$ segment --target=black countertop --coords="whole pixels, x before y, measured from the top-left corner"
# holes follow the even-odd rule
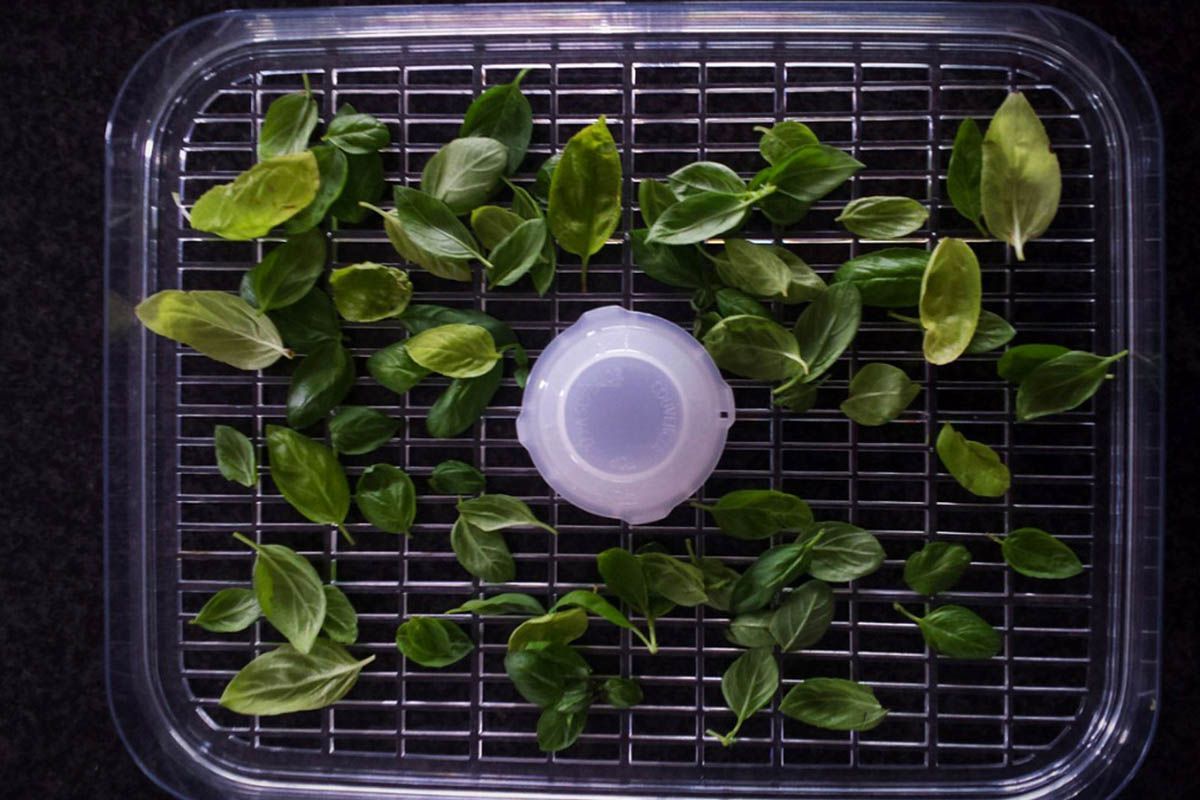
[[[203,0],[169,3],[24,0],[7,6],[0,35],[0,231],[0,325],[0,405],[7,421],[1,447],[4,529],[0,534],[0,677],[6,694],[0,704],[0,793],[15,798],[162,797],[126,753],[110,719],[103,685],[101,481],[101,300],[104,124],[117,89],[136,59],[169,30],[198,16],[246,3]],[[1169,300],[1170,437],[1168,526],[1162,714],[1158,732],[1144,766],[1121,796],[1127,799],[1191,795],[1200,781],[1200,746],[1192,716],[1200,704],[1196,666],[1200,652],[1200,516],[1188,497],[1197,489],[1195,390],[1200,369],[1200,338],[1194,334],[1200,278],[1200,234],[1194,220],[1200,172],[1194,129],[1200,117],[1200,16],[1192,2],[1105,2],[1052,2],[1086,17],[1117,36],[1146,72],[1162,107],[1167,137],[1167,293]],[[314,5],[318,3],[256,2],[253,6]]]

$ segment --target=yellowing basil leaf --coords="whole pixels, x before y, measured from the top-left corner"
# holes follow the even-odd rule
[[[278,330],[267,316],[257,311],[239,297],[225,292],[164,290],[155,294],[140,303],[134,310],[138,319],[154,333],[189,346],[212,359],[244,370],[257,370],[272,365],[282,355],[292,356],[284,346]]]
[[[193,206],[190,213],[190,224],[194,229],[213,233],[230,240],[247,240],[264,236],[273,228],[301,212],[315,199],[320,186],[320,174],[316,158],[310,151],[263,160],[239,175],[232,183],[215,186],[204,193]]]
[[[371,262],[365,262],[333,270],[330,276],[330,286],[335,306],[343,318],[353,322],[372,322],[399,315],[408,307],[414,289],[405,271]]]
[[[1001,497],[1009,490],[1011,482],[1010,472],[993,449],[979,442],[967,439],[947,422],[942,428],[936,441],[936,450],[942,463],[959,484],[973,494],[985,497]]]
[[[981,309],[982,290],[979,263],[971,248],[961,239],[946,238],[941,241],[933,252],[923,278],[919,303],[920,322],[925,332],[923,347],[926,360],[935,365],[951,363],[966,351],[976,331]]]
[[[873,239],[891,239],[906,236],[920,229],[929,216],[928,210],[919,202],[910,198],[894,196],[870,196],[856,199],[847,204],[837,218],[848,230],[862,237]]]
[[[407,353],[416,363],[430,370],[449,377],[462,378],[472,378],[488,373],[501,358],[491,334],[482,326],[459,323],[452,323],[423,331],[409,338],[406,343]]]
[[[586,270],[589,258],[604,245],[620,221],[622,176],[620,156],[605,119],[602,115],[596,122],[582,129],[569,140],[554,170],[550,185],[547,217],[551,233],[563,250],[581,257],[583,270],[581,280],[586,292]]]

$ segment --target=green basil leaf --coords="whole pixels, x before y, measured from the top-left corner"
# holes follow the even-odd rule
[[[447,460],[438,464],[434,469],[429,480],[430,485],[433,490],[441,494],[462,495],[473,495],[482,493],[485,489],[485,476],[472,465],[456,460]]]
[[[632,707],[641,703],[644,697],[640,687],[634,680],[618,677],[612,677],[605,680],[601,686],[601,693],[607,703],[616,708],[622,709]]]
[[[801,258],[782,246],[771,245],[769,249],[783,262],[790,272],[788,287],[784,296],[780,299],[786,304],[796,304],[812,301],[828,290],[823,279],[805,262]]]
[[[802,528],[813,521],[812,511],[804,500],[787,493],[767,489],[763,490],[738,490],[725,494],[715,504],[707,505],[696,503],[692,505],[711,514],[714,520],[723,533],[745,541],[767,538],[783,530]]]
[[[544,295],[553,283],[557,264],[557,251],[553,237],[548,236],[544,239],[541,255],[535,262],[529,273],[535,289],[540,296]],[[527,220],[545,220],[544,215],[540,206],[525,189],[509,182],[509,186],[513,193],[513,209],[520,218]]]
[[[548,642],[566,645],[582,636],[587,631],[588,621],[586,612],[579,607],[566,610],[553,612],[526,620],[513,631],[508,640],[508,652],[515,652],[526,649],[532,642]]]
[[[702,573],[693,565],[664,553],[651,552],[639,555],[647,586],[651,592],[667,599],[680,606],[691,607],[705,603],[707,599],[707,594]]]
[[[763,185],[775,185],[779,192],[767,198],[759,205],[770,220],[782,225],[792,225],[804,216],[811,205],[837,188],[865,165],[840,150],[819,144],[809,144],[797,148],[781,162],[761,172],[751,184],[751,189]]]
[[[676,202],[678,198],[667,184],[651,179],[644,179],[638,183],[638,200],[640,215],[647,228],[653,225],[665,210]]]
[[[923,348],[926,360],[935,365],[943,365],[953,361],[966,351],[976,331],[981,309],[981,275],[978,260],[968,244],[960,239],[946,238],[941,241],[932,253],[922,281],[919,303],[920,321],[925,333]]]
[[[340,342],[342,334],[339,321],[331,300],[322,290],[314,288],[296,302],[284,308],[269,312],[269,317],[274,323],[284,343],[299,353],[308,354],[315,348],[327,342]]]
[[[566,594],[555,603],[550,611],[556,611],[566,608],[576,607],[581,608],[621,628],[635,630],[635,627],[621,611],[595,592],[583,590],[575,590]]]
[[[759,710],[769,704],[779,686],[779,670],[770,648],[757,648],[748,651],[735,660],[722,677],[721,688],[727,707],[736,715],[736,723],[728,733],[723,735],[711,730],[705,731],[709,735],[715,737],[726,747],[736,742],[736,735],[746,720]]]
[[[396,630],[396,646],[407,659],[425,667],[438,668],[454,664],[473,651],[475,646],[461,626],[447,620],[418,616],[409,619]]]
[[[327,605],[320,578],[308,560],[291,549],[282,545],[260,545],[239,533],[235,533],[234,537],[254,550],[257,554],[253,572],[253,582],[255,594],[264,616],[301,653],[309,653],[321,630],[326,614]]]
[[[225,689],[219,701],[221,706],[240,714],[264,716],[320,709],[336,703],[353,688],[363,668],[376,658],[372,655],[360,661],[355,659],[340,644],[318,639],[307,655],[286,644],[256,658],[238,672]]]
[[[388,464],[375,464],[364,471],[356,483],[355,502],[367,521],[380,530],[396,534],[408,534],[415,519],[416,507],[416,493],[412,480],[403,470]]]
[[[291,427],[299,429],[307,428],[323,418],[346,397],[354,383],[355,373],[351,354],[338,342],[327,342],[316,347],[300,361],[291,378],[287,398],[287,421]]]
[[[561,751],[569,747],[577,741],[586,724],[588,711],[587,707],[569,711],[556,708],[545,708],[539,717],[536,728],[538,746],[540,751],[549,753]]]
[[[244,630],[254,623],[263,614],[254,592],[243,588],[227,588],[217,592],[208,600],[194,619],[189,622],[211,632],[224,633],[238,632]]]
[[[802,376],[796,376],[772,391],[772,398],[774,403],[796,413],[802,413],[811,409],[816,403],[819,387],[824,384],[824,379],[813,383],[805,383],[801,381]]]
[[[733,587],[729,610],[738,615],[760,609],[768,605],[777,593],[809,568],[813,546],[819,539],[818,535],[809,540],[776,546],[769,549],[745,570]]]
[[[832,624],[835,606],[833,593],[828,585],[819,580],[809,581],[790,593],[778,609],[774,611],[769,623],[769,632],[783,652],[792,652],[809,647],[821,639]]]
[[[738,289],[723,288],[716,291],[716,302],[719,314],[723,317],[730,316],[750,315],[770,319],[772,314],[763,304]]]
[[[989,624],[974,612],[958,605],[945,605],[934,609],[922,618],[913,615],[898,603],[894,603],[894,608],[917,624],[927,645],[936,652],[951,658],[972,659],[987,659],[998,655],[1003,647],[1000,634]]]
[[[546,611],[538,600],[526,594],[516,593],[501,593],[487,598],[469,600],[457,607],[446,611],[445,614],[470,613],[482,616],[493,615],[508,615],[539,616],[544,615]]]
[[[541,647],[510,651],[506,655],[504,661],[506,673],[521,696],[527,701],[543,708],[552,707],[560,701],[568,688],[586,683],[591,673],[591,668],[578,652],[565,644],[550,642]]]
[[[1027,577],[1050,579],[1064,579],[1083,573],[1083,566],[1078,557],[1070,547],[1049,533],[1036,528],[1020,528],[999,540],[1005,560],[1014,570]]]
[[[615,595],[638,613],[646,616],[650,607],[649,590],[641,562],[638,557],[621,548],[610,548],[597,555],[597,566],[609,592]]]
[[[853,283],[859,288],[863,305],[888,308],[914,307],[919,305],[922,280],[930,259],[930,254],[924,250],[909,248],[890,248],[861,255],[847,261],[833,275],[833,283]]]
[[[733,618],[725,632],[726,639],[733,644],[746,648],[772,648],[775,644],[775,639],[771,632],[771,622],[776,612],[770,608],[741,614]]]
[[[481,326],[459,323],[452,323],[423,331],[409,338],[406,344],[407,353],[412,360],[427,369],[449,377],[462,378],[473,378],[484,374],[491,370],[501,358],[491,334]]]
[[[740,194],[705,192],[693,194],[665,209],[648,231],[646,242],[670,245],[683,245],[698,244],[739,226],[747,216],[749,207],[774,190],[769,188]]]
[[[785,120],[774,125],[770,128],[758,126],[753,129],[762,134],[759,143],[759,149],[764,159],[771,165],[782,163],[794,152],[805,145],[818,144],[819,140],[808,126],[796,121]]]
[[[469,232],[446,203],[424,192],[397,185],[394,189],[395,212],[394,216],[403,235],[413,247],[432,256],[453,261],[464,261],[473,258],[483,260],[476,243]],[[397,246],[398,251],[407,258],[407,254]],[[428,270],[428,264],[417,261]]]
[[[489,274],[489,287],[510,286],[526,274],[542,255],[548,232],[545,221],[540,219],[524,221],[497,245],[490,255],[493,267]]]
[[[1001,497],[1009,490],[1011,482],[1010,472],[993,449],[979,442],[966,439],[962,434],[955,431],[950,423],[944,423],[935,445],[937,452],[942,463],[959,484],[973,494],[984,497]]]
[[[975,354],[987,352],[998,349],[1013,339],[1017,331],[1005,320],[995,313],[985,310],[981,310],[975,332],[964,353]]]
[[[519,168],[526,154],[532,134],[532,109],[528,100],[520,90],[520,83],[527,72],[523,71],[510,83],[494,86],[485,91],[470,104],[459,132],[459,137],[486,137],[500,142],[507,150],[506,173],[511,174]]]
[[[406,348],[406,341],[400,341],[381,349],[368,358],[367,367],[370,374],[383,386],[398,394],[404,394],[428,375],[431,371],[413,361]]]
[[[257,311],[239,297],[224,292],[164,290],[140,302],[135,309],[136,317],[154,333],[189,346],[211,359],[245,370],[257,370],[271,365],[282,355],[292,355],[284,346],[278,330],[268,317]]]
[[[702,256],[691,248],[677,247],[647,242],[649,231],[643,228],[630,232],[630,239],[634,264],[640,268],[646,275],[661,283],[680,288],[700,289],[707,286],[709,282],[706,274],[709,269]]]
[[[335,305],[343,318],[355,322],[373,322],[396,316],[404,311],[412,297],[413,288],[406,271],[370,262],[364,262],[332,270],[330,284]]]
[[[962,545],[936,541],[927,544],[920,550],[911,554],[906,561],[903,576],[905,582],[915,593],[931,596],[941,593],[953,587],[959,580],[971,561],[971,556],[968,550]]]
[[[501,494],[487,494],[473,498],[460,500],[457,507],[460,514],[472,525],[486,531],[493,531],[516,527],[536,527],[557,535],[555,529],[535,517],[527,504],[517,498]]]
[[[873,239],[892,239],[906,236],[920,229],[928,218],[929,212],[921,203],[910,198],[898,196],[870,196],[853,200],[846,205],[836,220],[840,222],[850,231],[861,237]]]
[[[236,482],[248,488],[258,483],[256,450],[251,440],[239,431],[226,425],[216,425],[214,431],[214,445],[218,470],[226,480]]]
[[[758,297],[785,297],[792,281],[792,269],[768,246],[755,245],[742,239],[732,238],[725,241],[724,257],[715,261],[716,273],[725,284]]]
[[[873,573],[878,570],[885,560],[885,553],[877,538],[871,533],[849,523],[831,521],[814,523],[806,528],[797,541],[811,544],[811,552],[807,570],[815,578],[830,582],[849,582]]]
[[[319,225],[346,187],[349,169],[347,158],[341,151],[329,146],[319,145],[310,149],[316,159],[320,180],[320,184],[316,195],[311,203],[284,223],[284,229],[289,233],[300,233],[308,231]],[[377,199],[377,195],[370,200]]]
[[[800,354],[800,347],[793,333],[771,320],[755,316],[735,316],[722,319],[704,336],[703,344],[719,367],[739,376],[768,381],[785,380],[795,375],[807,373],[809,366]]]
[[[523,223],[522,217],[510,210],[494,205],[485,205],[475,208],[470,214],[470,226],[476,237],[485,248],[490,251],[495,249],[497,245]]]
[[[982,224],[981,178],[983,157],[983,136],[976,122],[970,118],[965,118],[960,124],[957,130],[946,174],[948,194],[955,209],[987,235]]]
[[[307,87],[303,92],[293,93],[276,98],[269,106],[259,136],[257,154],[260,161],[301,152],[307,149],[310,136],[318,123],[318,107]]]
[[[548,205],[553,175],[562,156],[561,152],[550,155],[540,166],[536,174],[531,193],[536,199],[544,205]]]
[[[479,136],[473,136],[453,140],[441,148],[427,163],[422,173],[421,191],[444,203],[456,215],[466,214],[486,201],[497,189],[508,164],[508,149],[495,139]]]
[[[326,613],[321,632],[330,639],[341,644],[352,644],[356,642],[358,637],[358,621],[356,612],[349,600],[339,587],[327,584],[322,587],[326,598]]]
[[[492,336],[498,348],[517,343],[517,339],[512,329],[508,324],[475,309],[463,309],[423,304],[412,304],[398,319],[411,334],[417,334],[433,328],[453,323],[475,325],[485,328]]]
[[[1020,384],[1036,367],[1071,351],[1066,347],[1050,344],[1026,344],[1011,348],[1002,355],[997,365],[997,371],[999,376],[1011,382]]]
[[[328,430],[333,447],[336,452],[352,455],[361,455],[377,449],[387,443],[400,428],[400,421],[372,408],[356,406],[348,406],[338,409],[328,424]]]
[[[747,190],[746,183],[731,169],[724,164],[708,161],[700,161],[684,166],[667,177],[669,188],[679,201],[696,194],[713,192],[731,194],[740,194]]]
[[[881,706],[870,687],[849,680],[832,678],[810,678],[795,685],[785,696],[780,705],[780,711],[787,716],[818,728],[839,731],[867,731],[875,728],[886,718],[888,711]]]
[[[364,155],[347,155],[345,159],[347,164],[347,175],[341,192],[329,209],[329,213],[340,221],[357,224],[365,219],[368,209],[359,203],[373,204],[379,201],[386,188],[382,158],[378,152]]]
[[[840,407],[845,415],[861,425],[870,426],[882,425],[898,417],[911,403],[920,391],[920,385],[910,379],[903,370],[888,364],[874,362],[863,365],[849,383],[849,395]]]
[[[489,583],[506,583],[514,580],[516,567],[510,551],[502,535],[494,531],[484,531],[470,524],[465,518],[460,516],[456,521],[451,531],[450,543],[460,565],[471,575]]]
[[[851,343],[859,328],[862,306],[860,293],[854,283],[840,283],[829,287],[827,291],[817,296],[798,318],[794,330],[801,358],[809,366],[803,382],[809,382],[823,374],[831,367]]]
[[[497,362],[490,371],[479,377],[466,379],[455,379],[432,406],[426,420],[426,427],[431,436],[438,438],[451,438],[459,435],[472,426],[484,412],[498,389],[503,375],[503,362]]]
[[[375,153],[388,145],[390,141],[390,135],[387,126],[370,114],[356,112],[353,107],[347,104],[341,107],[330,122],[322,139],[346,154],[363,155]]]
[[[1024,260],[1024,244],[1044,233],[1057,213],[1062,185],[1059,161],[1050,150],[1048,137],[1042,123],[1023,94],[1010,93],[990,122],[982,146],[981,189],[981,210],[992,235],[1012,245],[1019,262]]]
[[[601,116],[596,122],[582,129],[569,140],[553,172],[549,191],[548,220],[551,233],[562,249],[582,258],[582,284],[586,292],[586,270],[589,258],[603,247],[620,221],[622,178],[620,154],[609,130],[605,117]]]
[[[702,340],[722,318],[717,312],[707,312],[696,316],[693,325],[693,334],[696,339]]]
[[[332,450],[295,431],[278,426],[268,425],[266,429],[270,471],[273,482],[290,505],[309,520],[321,524],[341,525],[349,511],[350,497],[349,486],[343,469]]]
[[[315,199],[320,186],[320,174],[316,157],[309,151],[263,160],[242,173],[231,183],[215,186],[198,198],[190,211],[190,224],[193,229],[212,233],[229,240],[248,240],[265,236],[273,228],[301,212]]]
[[[1025,421],[1074,409],[1090,399],[1109,376],[1107,368],[1126,356],[1129,351],[1122,351],[1114,355],[1105,357],[1081,351],[1071,351],[1036,366],[1023,380],[1017,392],[1016,404],[1017,420]]]

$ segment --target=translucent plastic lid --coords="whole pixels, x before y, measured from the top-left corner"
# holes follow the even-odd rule
[[[549,485],[571,503],[587,511],[637,524],[661,519],[702,485],[718,462],[735,415],[732,391],[703,347],[679,326],[653,315],[609,306],[590,311],[551,342],[536,362],[528,380],[517,425],[518,438]]]

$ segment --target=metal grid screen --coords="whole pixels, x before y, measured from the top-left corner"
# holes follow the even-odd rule
[[[1075,741],[1103,669],[1102,569],[1062,582],[1031,581],[1005,568],[984,534],[1032,524],[1061,534],[1091,566],[1107,561],[1108,409],[1089,406],[1041,423],[1013,425],[1013,391],[995,377],[994,356],[969,356],[937,371],[923,364],[918,333],[870,308],[852,351],[834,368],[814,410],[798,415],[771,408],[768,386],[732,379],[739,414],[724,455],[703,493],[710,498],[735,488],[772,486],[809,499],[819,518],[845,519],[877,533],[889,555],[883,570],[837,591],[836,622],[818,646],[782,659],[784,687],[812,675],[847,677],[870,683],[892,714],[868,734],[824,732],[764,711],[749,721],[731,750],[703,737],[704,728],[731,725],[719,691],[720,676],[738,652],[723,639],[724,616],[707,609],[677,609],[661,623],[662,653],[652,657],[613,626],[595,620],[582,643],[597,673],[633,675],[643,684],[646,702],[626,712],[598,706],[577,746],[550,757],[535,747],[536,710],[519,699],[503,672],[504,643],[517,620],[461,618],[479,649],[453,667],[432,671],[404,661],[394,646],[395,629],[408,615],[437,613],[486,592],[456,564],[448,542],[455,498],[433,495],[425,476],[446,457],[484,468],[490,490],[520,496],[562,533],[509,532],[519,576],[507,588],[545,600],[596,582],[595,553],[658,540],[679,555],[689,539],[698,552],[745,564],[763,548],[722,536],[686,505],[658,524],[633,528],[587,514],[554,498],[515,439],[520,390],[507,378],[483,421],[457,440],[432,440],[422,421],[444,383],[431,379],[399,398],[366,376],[365,356],[403,335],[396,324],[347,325],[360,377],[348,402],[375,406],[405,421],[401,434],[376,454],[343,458],[352,480],[371,462],[396,463],[414,476],[421,497],[412,538],[382,534],[352,516],[353,547],[291,511],[265,475],[257,491],[224,482],[214,467],[213,426],[228,423],[261,442],[266,423],[282,423],[289,366],[244,374],[162,341],[157,347],[158,662],[167,696],[186,730],[238,763],[305,774],[357,768],[378,776],[447,772],[539,781],[584,774],[620,780],[667,773],[679,779],[718,777],[754,788],[842,767],[846,782],[925,774],[927,780],[961,780],[965,769],[989,768],[989,780],[1026,773]],[[708,157],[749,175],[761,167],[753,127],[788,118],[806,121],[824,142],[849,150],[868,167],[785,234],[784,243],[827,277],[842,261],[867,249],[832,221],[847,198],[900,193],[929,203],[929,224],[902,244],[932,246],[931,232],[971,239],[983,265],[985,306],[1013,322],[1022,342],[1048,340],[1087,350],[1108,347],[1106,244],[1093,233],[1106,225],[1105,152],[1088,146],[1098,133],[1088,101],[1038,58],[978,41],[936,42],[883,37],[859,39],[606,38],[424,41],[403,46],[347,48],[242,61],[221,77],[221,90],[182,103],[162,142],[157,273],[147,288],[237,289],[241,273],[263,255],[263,244],[224,242],[188,229],[168,196],[177,190],[186,204],[253,163],[257,128],[271,99],[300,87],[300,70],[309,74],[325,120],[344,102],[387,122],[393,139],[384,156],[389,182],[417,183],[425,160],[454,135],[473,95],[533,65],[523,84],[535,110],[535,134],[522,179],[578,128],[605,113],[623,154],[626,210],[621,231],[637,227],[635,182]],[[345,591],[360,614],[360,652],[376,655],[349,698],[332,709],[273,718],[247,718],[228,713],[215,702],[234,671],[276,643],[265,622],[242,634],[214,636],[186,623],[213,591],[249,580],[252,556],[229,537],[234,530],[301,550]],[[1053,227],[1018,268],[1002,244],[981,241],[945,201],[944,174],[955,129],[964,115],[986,120],[1011,88],[1023,89],[1045,121],[1064,170],[1063,204]],[[526,285],[490,292],[411,271],[419,302],[478,307],[511,324],[533,356],[588,308],[616,303],[691,326],[688,294],[657,284],[632,268],[628,246],[615,239],[593,259],[590,293],[580,294],[576,260],[564,259],[554,291],[539,299]],[[975,563],[946,599],[973,607],[1003,632],[1004,654],[987,662],[936,659],[890,604],[917,601],[900,580],[904,558],[934,537],[968,545]],[[901,365],[926,388],[902,419],[877,429],[855,426],[837,411],[851,373],[869,359]],[[1013,492],[1003,501],[976,500],[941,471],[930,444],[944,420],[996,447],[1013,471]],[[375,218],[333,232],[333,261],[398,263]],[[757,218],[746,235],[770,239],[771,231]],[[777,316],[789,324],[798,310],[778,306]]]

